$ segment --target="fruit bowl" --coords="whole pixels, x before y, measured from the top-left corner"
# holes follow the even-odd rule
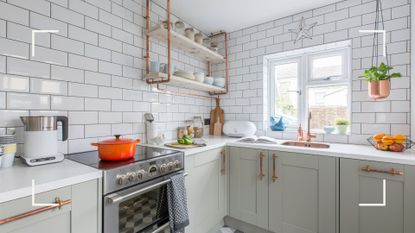
[[[376,138],[376,134],[375,136],[367,138],[367,141],[374,147],[379,150],[385,151],[398,152],[402,152],[410,148],[415,145],[415,143],[407,137],[401,138],[397,140],[392,136],[385,135],[385,137],[384,141],[377,139]]]

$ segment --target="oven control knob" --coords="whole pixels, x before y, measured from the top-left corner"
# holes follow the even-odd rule
[[[116,180],[119,185],[123,185],[127,183],[128,181],[128,177],[125,175],[117,175]]]
[[[181,162],[179,160],[175,160],[174,163],[175,168],[177,169],[181,167]]]
[[[175,166],[173,162],[169,162],[167,165],[169,171],[170,171],[174,170]]]
[[[136,172],[137,176],[138,181],[139,180],[142,180],[143,179],[146,172],[144,170],[140,170]]]
[[[157,174],[157,170],[158,170],[156,165],[151,166],[148,170],[148,176],[152,177],[156,175]]]
[[[160,173],[165,173],[167,169],[167,165],[166,164],[162,164],[161,166],[160,164]]]
[[[136,178],[136,173],[134,172],[129,172],[131,173],[127,173],[126,175],[129,182],[133,182]]]

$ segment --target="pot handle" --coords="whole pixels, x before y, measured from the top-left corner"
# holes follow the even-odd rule
[[[57,122],[61,122],[62,124],[62,141],[66,141],[68,138],[68,118],[65,116],[57,116],[56,120]]]
[[[91,143],[90,145],[98,147],[98,143]]]
[[[142,141],[139,139],[137,139],[135,140],[136,144],[138,144]]]

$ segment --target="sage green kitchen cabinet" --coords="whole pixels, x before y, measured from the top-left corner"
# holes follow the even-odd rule
[[[268,228],[268,152],[266,151],[246,148],[230,147],[230,192],[230,216],[237,219],[260,227],[266,229]]]
[[[387,163],[365,161],[349,159],[340,159],[340,233],[415,233],[415,166]],[[359,206],[359,204],[383,204],[383,180],[386,180],[386,206]]]
[[[223,219],[227,214],[228,210],[227,206],[228,190],[228,157],[224,147],[192,155],[185,156],[185,168],[188,175],[186,178],[186,185],[188,200],[188,204],[190,225],[186,228],[186,232],[197,233],[201,233],[216,232],[223,224]]]
[[[35,214],[18,220],[0,225],[0,232],[5,233],[96,233],[101,233],[101,184],[100,180],[92,180],[90,181],[38,194],[35,197],[37,203],[54,203],[57,196],[63,201],[71,200],[70,204],[65,205],[60,208],[56,208],[40,213]],[[31,196],[29,196],[0,204],[0,219],[4,219],[10,217],[22,214],[43,207],[32,206]]]
[[[268,161],[269,167],[269,230],[278,233],[336,233],[336,159],[332,157],[328,157],[275,151],[269,151]]]

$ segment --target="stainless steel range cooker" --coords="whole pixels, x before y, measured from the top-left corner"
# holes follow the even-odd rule
[[[149,147],[138,145],[135,156],[130,160],[114,162],[100,161],[97,151],[73,154],[67,156],[68,159],[99,169],[103,171],[103,233],[150,233],[169,232],[168,227],[168,213],[166,193],[166,186],[172,176],[184,172],[184,153],[179,151]]]

